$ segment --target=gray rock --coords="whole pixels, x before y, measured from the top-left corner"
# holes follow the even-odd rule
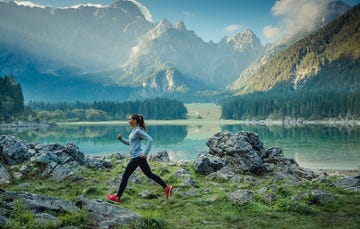
[[[7,170],[0,161],[0,185],[2,185],[9,184],[11,181],[11,177],[8,171]]]
[[[236,174],[233,169],[229,166],[226,166],[221,169],[217,171],[216,172],[209,175],[210,180],[211,179],[215,179],[215,178],[223,180],[229,180],[233,178]]]
[[[169,156],[167,152],[168,151],[160,151],[153,155],[150,155],[149,160],[150,161],[157,161],[168,162],[170,161]]]
[[[300,184],[301,179],[293,175],[286,172],[280,171],[276,171],[272,176],[272,180],[275,181],[284,181],[289,185],[293,185],[295,186]]]
[[[26,165],[22,165],[19,169],[19,172],[23,174],[24,175],[28,174],[31,170],[30,166]]]
[[[252,145],[248,142],[246,137],[242,135],[235,135],[230,132],[226,131],[221,132],[217,133],[214,136],[210,137],[206,143],[210,150],[209,154],[217,155],[220,157],[222,157],[226,155],[231,155],[239,153],[244,153],[248,152],[252,150]]]
[[[331,193],[326,191],[318,190],[312,190],[310,194],[310,203],[308,204],[322,204],[329,201],[333,201],[335,198],[335,196]]]
[[[239,172],[243,174],[252,174],[259,175],[263,174],[265,170],[263,167],[262,161],[261,159],[255,151],[251,150],[250,151],[237,154],[232,157],[227,156],[225,157],[226,161],[233,165],[236,169]]]
[[[196,171],[205,174],[213,173],[214,172],[228,164],[232,165],[235,172],[242,174],[255,175],[262,175],[266,173],[275,173],[275,179],[286,179],[288,176],[292,181],[306,179],[311,180],[317,177],[317,176],[312,170],[303,168],[298,165],[295,160],[286,158],[283,153],[281,148],[277,147],[272,147],[268,149],[265,149],[259,137],[256,133],[241,131],[235,134],[228,131],[223,131],[215,134],[209,138],[206,144],[209,148],[208,154],[204,153],[198,156],[194,165]],[[216,157],[222,160],[222,164],[220,163],[218,169],[211,165],[211,158]],[[209,161],[205,159],[203,159],[208,157]]]
[[[5,227],[8,222],[8,218],[4,217],[6,216],[0,215],[0,227],[3,228],[7,228]]]
[[[94,168],[100,170],[106,168],[111,168],[112,166],[111,162],[104,160],[95,159],[85,158],[84,160],[84,164],[89,167],[92,168]]]
[[[255,192],[259,193],[258,194],[262,195],[266,194],[266,193],[268,189],[265,185],[264,187],[263,187]]]
[[[76,145],[72,143],[68,143],[65,147],[66,148],[62,151],[65,152],[73,158],[74,160],[82,163],[83,162],[85,157],[83,153],[79,150],[78,146],[76,146]]]
[[[236,134],[239,135],[240,135],[245,137],[246,141],[250,143],[254,151],[255,150],[261,158],[262,153],[264,153],[265,149],[262,142],[261,142],[259,137],[257,133],[251,132],[241,131]]]
[[[181,197],[194,197],[199,196],[199,192],[196,189],[192,188],[190,189],[186,189],[186,190],[182,192],[178,192],[178,195]]]
[[[23,179],[24,175],[22,173],[15,171],[15,173],[14,171],[12,175],[15,180],[19,180]]]
[[[278,199],[276,194],[272,193],[268,193],[267,195],[267,193],[263,195],[264,202],[270,204],[276,202],[277,200]]]
[[[214,169],[210,166],[210,162],[209,158],[201,157],[203,158],[196,158],[193,163],[193,165],[196,171],[201,174],[206,175],[212,172],[214,172]]]
[[[222,158],[215,155],[212,155],[208,153],[200,153],[197,158],[201,159],[202,158],[207,158],[206,161],[203,162],[207,163],[205,165],[209,164],[208,165],[210,167],[212,167],[207,170],[211,171],[217,171],[224,167],[226,164],[226,160]],[[208,158],[209,162],[209,163],[207,161]]]
[[[226,165],[226,161],[225,160],[221,158],[216,156],[213,156],[209,158],[210,162],[210,166],[215,170],[213,171],[217,171],[221,169]]]
[[[52,180],[58,182],[74,175],[73,171],[67,166],[69,165],[60,165],[62,164],[58,165],[53,169],[49,175],[50,180]]]
[[[272,147],[268,149],[267,149],[263,155],[262,156],[264,163],[269,163],[278,164],[281,162],[285,163],[287,159],[283,154],[282,149],[278,147]]]
[[[73,203],[60,199],[62,198],[43,196],[26,192],[22,192],[6,191],[0,188],[0,196],[3,200],[3,205],[5,208],[12,209],[14,205],[16,200],[20,200],[27,208],[36,213],[43,212],[48,212],[50,211],[58,213],[79,213],[80,209],[76,207]]]
[[[348,191],[351,191],[360,192],[360,173],[357,174],[357,175],[349,177],[346,177],[340,180],[334,184],[335,187],[339,187],[344,189]]]
[[[267,162],[263,164],[263,166],[266,172],[270,172],[274,170],[275,168],[275,164],[271,163],[267,163]]]
[[[113,228],[117,226],[131,225],[136,224],[143,222],[143,218],[139,215],[126,209],[120,207],[113,204],[108,203],[97,200],[92,200],[85,197],[81,196],[76,204],[80,208],[85,208],[88,216],[87,218],[90,224],[95,228]]]
[[[180,187],[195,187],[197,186],[196,181],[191,178],[187,178],[183,180],[182,181],[179,186]]]
[[[15,174],[15,178],[20,179],[25,175],[26,176],[30,174],[41,174],[42,177],[48,177],[55,181],[60,181],[66,178],[70,177],[84,165],[93,168],[98,169],[111,168],[111,163],[107,161],[85,158],[84,154],[79,149],[75,144],[69,143],[65,146],[58,144],[50,144],[46,145],[36,144],[27,144],[22,140],[15,137],[16,136],[0,135],[0,157],[4,160],[6,164],[11,166],[15,169],[6,173],[2,166],[0,166],[0,170],[2,171],[0,178],[0,182],[6,182],[7,174]],[[28,161],[32,162],[31,165],[24,165],[19,169],[11,165],[17,165],[23,163],[24,161]]]
[[[51,152],[45,151],[47,152],[39,152],[32,156],[30,160],[33,162],[44,164],[47,164],[53,162],[57,163],[61,163],[60,158],[55,154]]]
[[[190,177],[191,173],[190,175],[190,170],[186,168],[180,167],[182,168],[180,168],[175,172],[174,176],[177,178],[186,177]]]
[[[19,164],[29,159],[30,158],[30,154],[28,150],[26,142],[14,136],[4,135],[0,135],[0,156],[4,161],[4,163],[8,165],[12,165]]]
[[[311,169],[307,169],[300,166],[296,164],[291,164],[286,167],[287,169],[286,168],[287,173],[288,173],[295,176],[299,178],[303,178],[309,180],[311,180],[317,177],[317,176]],[[284,167],[283,170],[285,170]]]
[[[61,226],[62,221],[58,218],[48,213],[39,213],[35,214],[34,224],[38,226],[40,228],[57,228]]]
[[[61,224],[61,220],[55,215],[67,213],[72,214],[80,214],[80,208],[84,208],[86,212],[86,219],[88,224],[95,228],[110,228],[133,224],[140,225],[139,223],[143,222],[143,218],[135,213],[117,206],[97,200],[91,200],[84,197],[80,197],[76,204],[63,200],[60,198],[43,196],[26,192],[19,192],[7,191],[0,188],[0,198],[2,201],[0,211],[3,216],[0,217],[0,225],[5,225],[8,220],[6,212],[12,211],[17,200],[21,201],[23,205],[35,214],[35,219],[34,224],[53,228],[58,228]]]
[[[317,183],[326,183],[331,184],[333,183],[330,178],[330,176],[326,173],[322,173],[317,176],[319,177],[316,177],[316,178],[312,180],[312,182]]]
[[[262,174],[264,171],[262,160],[260,156],[264,150],[262,145],[256,134],[252,133],[244,132],[238,132],[237,134],[233,134],[227,131],[223,131],[216,134],[209,138],[206,144],[209,148],[209,153],[212,155],[217,156],[224,159],[228,163],[233,164],[237,170],[241,173],[252,174]]]
[[[226,194],[226,198],[231,201],[235,204],[241,204],[249,202],[254,200],[255,198],[255,194],[253,191],[245,189],[241,189],[234,192],[228,193]]]

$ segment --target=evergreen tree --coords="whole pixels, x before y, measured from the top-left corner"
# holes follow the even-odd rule
[[[142,113],[146,119],[164,120],[175,119],[185,119],[187,114],[187,110],[183,102],[164,98],[153,98],[155,99],[150,99],[131,101],[120,102],[110,101],[95,101],[92,103],[84,103],[78,101],[74,103],[62,102],[64,103],[47,103],[30,101],[29,106],[33,109],[39,111],[55,112],[57,109],[65,112],[64,116],[68,119],[93,121],[102,119],[103,118],[116,120],[121,119],[127,119],[128,116],[133,113]]]
[[[357,119],[360,117],[360,111],[359,107],[360,97],[360,91],[349,92],[339,91],[304,91],[300,90],[295,92],[281,93],[276,91],[264,92],[258,92],[241,96],[233,97],[224,100],[221,107],[222,114],[222,118],[227,119],[262,119],[271,118],[276,119],[293,118],[316,119],[336,118]]]
[[[19,115],[23,114],[24,110],[24,99],[22,91],[20,84],[16,83],[15,77],[11,76],[3,76],[5,77],[0,77],[0,119],[4,119],[6,120]]]

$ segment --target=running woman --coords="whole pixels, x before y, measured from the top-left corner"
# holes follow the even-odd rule
[[[117,139],[123,143],[130,146],[130,154],[132,158],[128,164],[123,174],[121,182],[117,193],[110,195],[106,196],[107,199],[116,203],[120,203],[120,199],[128,183],[128,179],[138,166],[139,166],[145,175],[153,180],[164,188],[165,195],[166,199],[170,196],[173,188],[171,185],[167,185],[161,178],[153,173],[152,172],[149,165],[147,161],[147,156],[151,149],[152,143],[152,139],[146,132],[146,128],[143,116],[139,114],[133,114],[129,116],[128,121],[129,125],[133,128],[129,135],[129,139],[123,138],[121,134],[118,134]],[[141,140],[146,140],[146,144],[144,149],[141,148]]]

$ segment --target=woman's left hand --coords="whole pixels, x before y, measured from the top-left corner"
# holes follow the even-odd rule
[[[140,157],[144,159],[146,159],[146,154],[141,154]]]

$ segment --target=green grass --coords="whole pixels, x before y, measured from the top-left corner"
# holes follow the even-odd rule
[[[189,104],[185,104],[186,109],[187,107],[188,113],[188,118],[191,119],[196,119],[215,120],[219,120],[221,116],[221,107],[217,105],[214,103],[193,103]]]
[[[331,187],[327,184],[314,184],[310,182],[305,182],[298,186],[291,186],[283,182],[272,182],[270,177],[257,177],[257,182],[248,183],[245,179],[238,183],[218,179],[214,180],[202,175],[196,174],[191,165],[184,166],[191,171],[191,177],[197,184],[193,187],[179,187],[184,178],[178,178],[173,175],[181,166],[165,163],[149,162],[155,174],[159,174],[166,181],[174,185],[173,195],[167,200],[165,200],[162,188],[153,182],[149,182],[148,178],[138,170],[134,174],[141,182],[141,184],[129,183],[122,198],[122,202],[120,206],[135,212],[145,218],[145,225],[133,225],[133,228],[277,228],[360,228],[360,193],[347,192],[340,189]],[[36,177],[23,181],[18,181],[4,188],[8,190],[26,191],[47,196],[57,196],[66,200],[75,202],[79,195],[85,195],[89,198],[98,199],[105,201],[105,195],[116,192],[118,185],[118,178],[128,160],[122,160],[122,164],[119,164],[114,168],[101,171],[85,168],[76,176],[84,178],[74,183],[70,181],[54,182]],[[34,215],[19,202],[15,206],[9,225],[10,228],[35,228]],[[235,191],[241,188],[250,189],[256,193],[256,200],[243,204],[234,204],[226,198],[226,193]],[[310,204],[311,195],[306,194],[315,189],[319,189],[333,193],[337,198],[333,201],[318,205]],[[87,228],[86,221],[86,214],[84,210],[79,214],[68,214],[57,216],[63,221],[62,226],[74,225],[83,228]],[[277,200],[271,203],[266,203],[257,191],[266,187],[266,193],[274,192],[277,196]],[[149,189],[152,193],[151,198],[140,197],[140,193]],[[110,186],[111,180],[117,181],[115,186]],[[18,185],[25,182],[29,184],[24,187]],[[297,194],[304,198],[293,199]]]

